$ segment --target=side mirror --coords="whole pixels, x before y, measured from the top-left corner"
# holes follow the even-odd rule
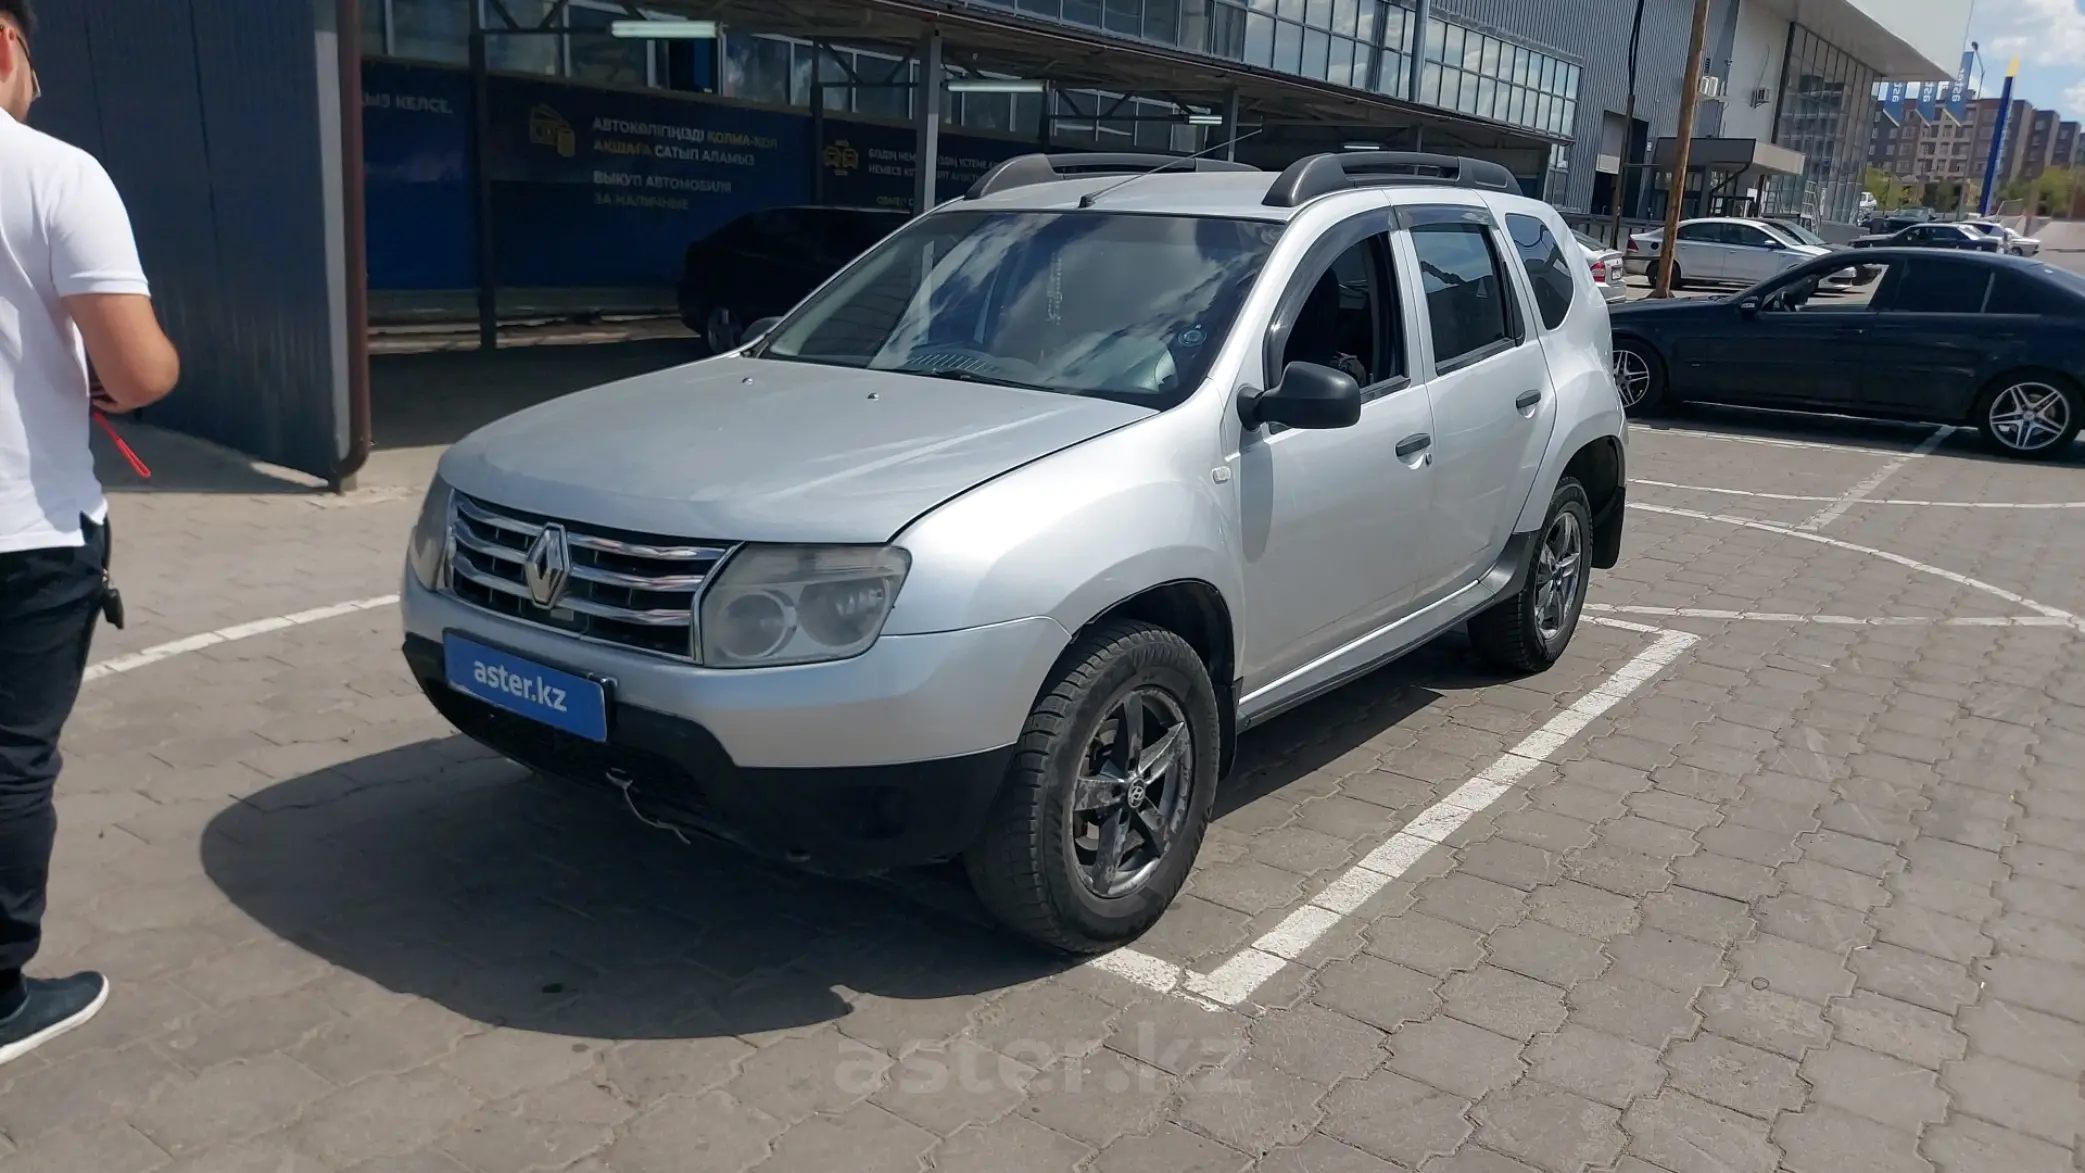
[[[778,316],[769,316],[754,321],[746,328],[740,340],[740,346],[752,344],[769,334],[783,320]]]
[[[1353,426],[1359,421],[1362,403],[1359,385],[1350,375],[1330,367],[1306,362],[1291,362],[1285,367],[1279,385],[1240,401],[1239,412],[1245,428],[1249,430],[1271,422],[1298,429],[1327,430]]]
[[[1737,308],[1742,316],[1749,318],[1758,315],[1763,308],[1763,300],[1757,296],[1749,296],[1740,300],[1737,304]]]

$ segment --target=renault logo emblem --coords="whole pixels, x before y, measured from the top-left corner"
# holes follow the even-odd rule
[[[539,608],[553,608],[563,597],[569,580],[570,566],[566,534],[561,525],[549,524],[541,530],[526,551],[522,566],[523,579],[530,598]]]

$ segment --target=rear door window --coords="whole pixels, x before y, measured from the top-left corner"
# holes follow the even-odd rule
[[[1464,222],[1417,225],[1410,230],[1421,273],[1437,373],[1445,373],[1507,348],[1517,342],[1515,316],[1507,301],[1513,290],[1487,229],[1482,224]]]
[[[1976,314],[1984,311],[1993,273],[1989,268],[1964,261],[1922,259],[1906,264],[1890,291],[1887,303],[1880,307],[1884,312],[1904,314]]]

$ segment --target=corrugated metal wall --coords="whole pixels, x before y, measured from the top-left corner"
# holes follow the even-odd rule
[[[338,143],[337,118],[322,90],[332,43],[312,4],[273,0],[93,0],[43,4],[36,53],[46,95],[33,110],[32,124],[95,153],[110,172],[126,201],[161,316],[183,357],[183,379],[175,395],[147,412],[149,422],[196,434],[274,463],[331,478],[344,451],[339,279],[335,191],[329,191],[329,143]]]
[[[1553,49],[1583,65],[1576,141],[1571,151],[1569,196],[1561,201],[1566,207],[1585,208],[1591,200],[1603,110],[1620,114],[1626,106],[1628,48],[1636,0],[1433,0],[1434,12],[1457,22],[1538,47]],[[1693,0],[1647,0],[1639,58],[1638,119],[1648,122],[1653,140],[1676,133],[1680,93],[1692,28]],[[1735,0],[1712,0],[1706,55],[1725,53],[1726,30]],[[1716,134],[1715,105],[1703,104],[1697,134]]]

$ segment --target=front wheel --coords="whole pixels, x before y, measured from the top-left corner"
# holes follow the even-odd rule
[[[1146,624],[1119,621],[1087,634],[1067,653],[1034,706],[983,833],[965,855],[966,870],[980,899],[1001,923],[1043,944],[1075,954],[1098,953],[1135,939],[1157,922],[1184,884],[1205,832],[1218,778],[1221,730],[1214,687],[1199,656],[1178,634]]]
[[[1591,518],[1588,496],[1576,478],[1564,477],[1556,489],[1521,591],[1469,620],[1469,634],[1478,655],[1501,668],[1522,673],[1540,672],[1553,665],[1568,647],[1580,617],[1589,581]]]
[[[2071,380],[2052,372],[2029,371],[2005,376],[1993,382],[1979,399],[1974,418],[1988,445],[2003,455],[2023,459],[2047,459],[2067,450],[2085,419],[2085,399]]]
[[[705,321],[704,331],[705,341],[712,355],[721,355],[739,347],[745,326],[740,316],[729,307],[717,306],[710,311]]]

